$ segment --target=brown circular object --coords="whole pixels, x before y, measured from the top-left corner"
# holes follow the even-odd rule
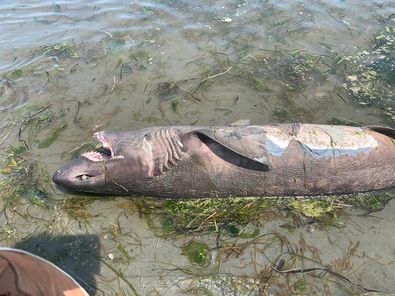
[[[0,296],[17,296],[49,295],[80,296],[88,296],[87,292],[69,275],[50,262],[27,252],[10,248],[0,248]]]

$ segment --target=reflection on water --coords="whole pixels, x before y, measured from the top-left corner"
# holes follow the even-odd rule
[[[204,235],[200,232],[182,236],[175,242],[162,236],[138,212],[139,207],[128,199],[70,200],[71,196],[53,187],[48,176],[61,164],[83,151],[92,149],[90,135],[97,130],[128,130],[153,125],[176,124],[224,124],[247,117],[257,124],[292,121],[318,123],[361,125],[380,124],[395,127],[394,77],[395,11],[392,1],[272,1],[268,0],[200,1],[155,0],[151,1],[3,1],[0,5],[0,145],[4,157],[1,181],[4,209],[1,215],[3,244],[9,245],[39,231],[55,235],[78,234],[96,234],[101,238],[101,275],[97,277],[97,294],[142,295],[208,294],[221,295],[258,295],[262,293],[330,293],[347,295],[351,291],[364,292],[363,287],[381,291],[395,291],[393,262],[393,202],[374,216],[352,216],[339,229],[319,230],[307,223],[290,227],[281,215],[272,217],[259,227],[260,239],[218,234],[221,230],[215,229]],[[210,261],[203,266],[190,263],[180,247],[193,240],[206,243]],[[336,273],[346,276],[350,282],[324,269],[329,266]],[[300,268],[319,268],[302,274]],[[280,273],[288,269],[295,272]]]

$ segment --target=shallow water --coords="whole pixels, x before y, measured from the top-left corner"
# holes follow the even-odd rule
[[[305,223],[292,230],[283,227],[288,218],[278,216],[260,223],[258,239],[220,237],[217,232],[178,235],[177,239],[160,236],[147,219],[141,216],[133,202],[126,198],[102,198],[86,204],[84,210],[79,211],[80,204],[64,205],[74,194],[61,192],[44,174],[51,175],[62,164],[72,157],[69,152],[87,142],[93,132],[100,130],[129,130],[154,125],[184,124],[219,125],[247,117],[257,124],[277,122],[299,122],[362,125],[379,124],[395,127],[394,72],[394,48],[395,8],[392,1],[265,1],[261,0],[209,1],[2,1],[0,5],[0,146],[5,160],[2,183],[5,209],[0,216],[2,228],[1,238],[4,245],[19,246],[48,257],[81,280],[93,295],[251,295],[312,294],[344,295],[366,292],[363,288],[395,293],[394,242],[395,213],[393,200],[380,212],[364,217],[352,211],[341,227],[318,228]],[[338,272],[351,281],[320,271],[305,273],[276,273],[270,277],[271,263],[281,259],[289,248]],[[13,203],[15,192],[7,187],[8,174],[16,167],[6,147],[28,147],[23,154],[26,176],[35,182],[36,190],[16,193],[24,197]],[[192,265],[179,248],[192,239],[203,241],[210,247],[210,261],[204,266]],[[310,268],[313,261],[283,258],[293,268]],[[32,162],[39,167],[30,170]]]

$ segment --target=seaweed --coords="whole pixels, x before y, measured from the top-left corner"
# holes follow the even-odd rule
[[[157,89],[156,87],[155,92],[161,99],[165,100],[169,100],[172,99],[177,95],[178,95],[180,89],[179,88],[179,84],[176,82],[168,81],[164,81],[166,82],[159,83]]]
[[[220,233],[228,237],[235,237],[244,239],[257,237],[260,233],[259,226],[265,222],[274,218],[289,217],[281,226],[292,232],[298,227],[315,224],[320,228],[333,227],[340,228],[345,226],[344,220],[348,218],[347,212],[354,207],[370,212],[382,209],[387,202],[395,197],[393,191],[387,191],[360,194],[338,195],[315,197],[314,199],[305,197],[296,198],[271,198],[259,197],[237,198],[233,197],[225,198],[205,198],[189,200],[159,200],[144,198],[138,198],[132,202],[139,212],[140,216],[145,218],[150,228],[156,231],[157,236],[168,238],[181,235],[197,233]]]
[[[109,41],[109,50],[114,52],[118,52],[122,50],[125,46],[127,41],[121,38],[114,38]]]
[[[347,69],[344,72],[344,80],[343,87],[346,91],[354,100],[357,104],[365,106],[375,106],[384,110],[383,115],[393,124],[395,124],[395,103],[392,98],[394,94],[392,88],[395,82],[395,29],[385,26],[383,31],[378,33],[372,40],[373,44],[371,48],[357,52],[338,56],[337,64]]]
[[[127,261],[127,263],[130,263],[133,258],[133,257],[129,255],[128,251],[126,249],[122,244],[118,244],[117,247],[117,249],[121,254]]]
[[[205,243],[198,241],[193,240],[187,244],[182,247],[182,252],[181,254],[187,257],[191,264],[195,264],[203,266],[208,264],[210,255],[209,249],[207,245]]]
[[[15,70],[10,73],[12,74],[10,74],[13,79],[18,78],[23,75],[21,74],[23,73],[22,69],[15,69]]]
[[[260,233],[255,229],[250,232],[244,230],[245,226],[252,223],[258,225],[262,219],[269,219],[276,216],[281,215],[274,206],[277,202],[273,199],[259,198],[232,198],[205,198],[190,200],[169,200],[161,201],[144,198],[137,199],[133,202],[141,216],[145,217],[150,227],[153,229],[159,230],[158,235],[163,236],[181,235],[186,233],[213,232],[217,232],[223,230],[224,234],[230,237],[244,237],[242,238],[254,237]]]
[[[176,113],[178,113],[179,109],[179,108],[181,104],[180,100],[174,99],[170,102],[171,109]]]
[[[372,67],[379,72],[381,76],[385,81],[391,85],[395,85],[395,27],[390,28],[389,26],[385,26],[383,31],[374,37],[373,54],[381,54],[372,63]]]
[[[87,222],[92,216],[92,214],[88,211],[87,206],[92,203],[96,200],[100,198],[99,197],[93,196],[81,196],[77,197],[73,197],[69,198],[63,200],[62,209],[71,217],[78,221],[80,221]]]
[[[285,122],[289,117],[288,111],[284,110],[285,109],[275,108],[273,111],[273,116],[278,120],[281,122]]]
[[[78,157],[82,154],[86,152],[92,151],[100,147],[101,145],[100,143],[92,142],[87,142],[82,144],[77,147],[73,148],[71,151],[67,152],[63,155],[61,156],[63,157],[67,156],[68,159],[74,159]]]
[[[332,117],[331,119],[327,121],[327,124],[334,125],[345,125],[359,127],[363,125],[362,123],[359,123],[348,120],[342,118],[336,117]]]
[[[65,42],[61,43],[58,43],[50,45],[42,46],[41,48],[41,52],[46,55],[49,56],[53,56],[59,58],[77,58],[78,56],[75,44],[71,42]]]
[[[331,201],[329,200],[319,200],[313,199],[315,200],[294,200],[290,202],[289,206],[295,211],[302,214],[307,217],[314,218],[318,218],[328,213],[333,213],[334,211],[334,207]]]
[[[103,259],[101,259],[100,262],[107,267],[117,275],[119,279],[123,281],[129,288],[133,293],[135,296],[139,296],[140,295],[131,283],[123,273],[124,272],[122,272],[114,267]]]
[[[67,127],[67,125],[66,123],[52,129],[49,133],[47,137],[40,142],[39,143],[37,147],[40,149],[44,148],[48,148],[58,137],[63,130]]]
[[[45,169],[41,167],[37,161],[28,159],[23,156],[27,151],[26,147],[21,145],[22,146],[9,146],[5,151],[6,155],[1,165],[0,176],[0,190],[4,203],[6,209],[15,209],[21,200],[26,200],[31,204],[41,206],[45,206],[45,202],[49,196],[46,189],[50,179]]]
[[[307,280],[303,279],[299,279],[301,280],[297,280],[293,285],[295,289],[301,291],[301,292],[305,292],[307,289]]]
[[[58,118],[64,115],[61,111],[57,113],[48,106],[43,108],[31,115],[29,111],[26,118],[21,121],[18,132],[18,136],[19,142],[23,142],[26,148],[28,148],[27,142],[23,137],[23,133],[25,129],[29,129],[29,138],[33,138],[35,141],[39,131],[47,126]]]
[[[152,15],[156,14],[156,11],[151,7],[147,6],[143,6],[142,8],[141,6],[141,12],[147,15]]]
[[[351,195],[346,195],[339,198],[346,203],[366,211],[368,213],[375,212],[383,209],[387,203],[391,200],[395,198],[395,191],[391,190],[383,190],[379,191],[366,193],[363,193]]]
[[[288,83],[290,87],[301,88],[306,86],[305,82],[311,80],[315,77],[325,76],[325,73],[319,69],[318,65],[320,61],[320,59],[308,54],[304,54],[300,51],[296,51],[288,55],[282,55],[274,59],[275,64],[280,76],[287,85]]]

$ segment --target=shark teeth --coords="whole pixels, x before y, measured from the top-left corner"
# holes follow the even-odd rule
[[[82,154],[82,155],[90,160],[95,162],[100,161],[111,159],[112,157],[105,154],[103,154],[99,152],[94,151],[91,151],[87,152]]]
[[[124,159],[124,156],[120,155],[116,156],[110,156],[106,154],[101,153],[96,151],[92,151],[84,153],[80,156],[82,156],[94,162],[116,159]]]

